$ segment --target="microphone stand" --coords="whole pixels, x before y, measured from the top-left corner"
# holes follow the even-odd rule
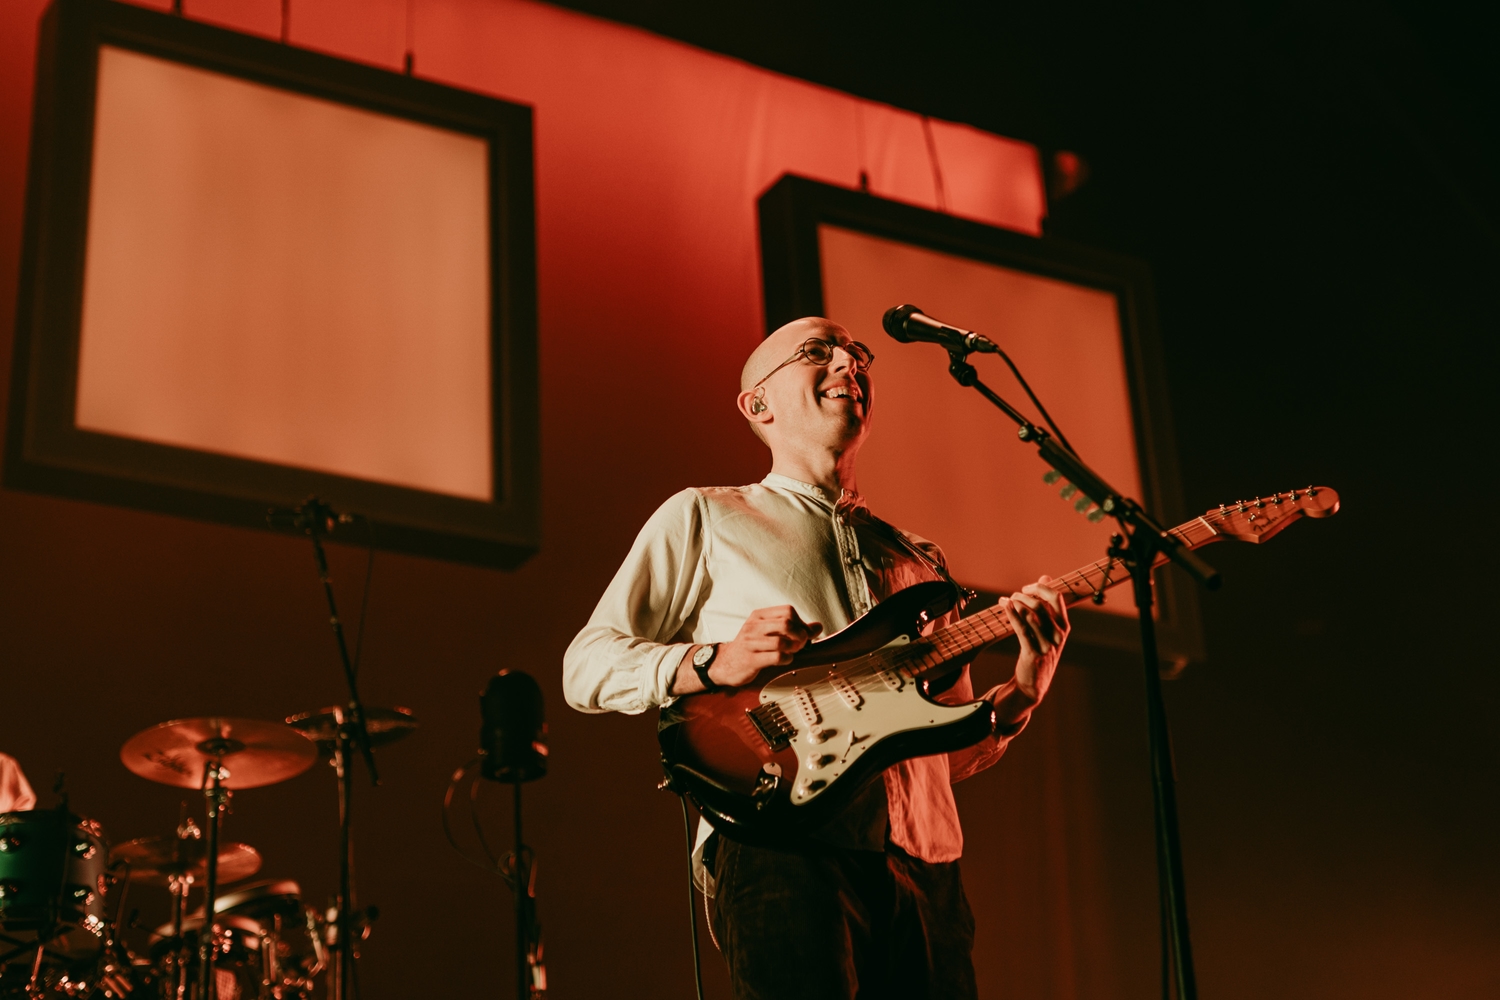
[[[1162,694],[1159,658],[1153,614],[1152,569],[1159,554],[1185,569],[1199,584],[1212,591],[1220,585],[1219,573],[1167,532],[1137,502],[1119,493],[1068,449],[1030,421],[979,379],[976,369],[967,361],[968,350],[949,346],[950,373],[960,385],[974,388],[1018,425],[1018,438],[1037,447],[1039,456],[1119,523],[1124,534],[1112,535],[1108,558],[1122,560],[1131,575],[1138,616],[1145,672],[1148,729],[1154,806],[1154,823],[1163,936],[1163,998],[1169,1000],[1174,980],[1177,1000],[1196,1000],[1196,984],[1191,953],[1170,736]],[[1175,972],[1175,980],[1167,974],[1168,968]]]
[[[352,850],[353,761],[349,752],[356,748],[364,759],[373,786],[379,786],[380,781],[366,725],[364,708],[357,689],[357,679],[338,612],[322,536],[332,532],[337,524],[352,520],[349,515],[339,515],[316,497],[310,497],[302,506],[295,509],[290,525],[308,535],[312,543],[319,579],[322,584],[349,694],[348,708],[339,713],[341,717],[333,758],[338,783],[340,836],[340,886],[337,906],[336,943],[330,1000],[348,1000],[351,977],[356,977],[354,941],[355,925]],[[274,521],[278,513],[274,511],[267,518]]]

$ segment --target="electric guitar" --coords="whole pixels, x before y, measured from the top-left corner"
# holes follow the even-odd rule
[[[946,582],[926,582],[901,590],[837,633],[805,646],[788,666],[769,667],[744,687],[683,697],[662,709],[658,735],[669,786],[686,793],[721,833],[744,842],[773,845],[813,831],[837,814],[863,784],[901,760],[962,749],[992,735],[996,722],[992,704],[982,699],[959,705],[941,705],[928,697],[926,680],[943,674],[1013,631],[1000,606],[990,607],[924,637],[922,628],[951,610],[957,596]],[[1311,487],[1218,507],[1171,530],[1171,534],[1191,550],[1226,538],[1260,544],[1301,517],[1333,516],[1340,504],[1335,490]],[[1103,592],[1131,579],[1121,560],[1107,557],[1055,580],[1068,604],[1102,597]]]

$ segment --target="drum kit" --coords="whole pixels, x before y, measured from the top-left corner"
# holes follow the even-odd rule
[[[206,806],[202,825],[184,815],[172,835],[137,838],[111,848],[99,823],[71,814],[65,799],[59,808],[0,814],[0,999],[50,1000],[57,997],[164,1000],[311,1000],[326,970],[330,997],[344,993],[339,957],[355,955],[349,936],[367,933],[369,921],[351,913],[346,891],[326,915],[305,904],[296,881],[257,881],[220,891],[259,873],[262,855],[250,845],[219,840],[220,819],[233,791],[276,784],[303,773],[324,756],[338,771],[344,864],[347,868],[349,784],[344,780],[354,712],[333,708],[291,717],[282,723],[236,718],[194,718],[166,722],[137,733],[121,747],[121,761],[135,774],[161,784],[203,791]],[[165,888],[171,897],[171,919],[151,933],[144,944],[127,942],[126,898],[132,887]],[[402,738],[418,726],[409,709],[364,709],[362,722],[372,748]],[[200,889],[200,904],[190,911],[190,896]]]

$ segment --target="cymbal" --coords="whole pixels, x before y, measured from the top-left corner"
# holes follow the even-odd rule
[[[172,877],[187,875],[199,882],[206,877],[206,844],[200,839],[183,839],[173,836],[156,836],[137,839],[117,845],[110,853],[111,861],[126,861],[130,864],[129,877],[130,882],[152,885],[167,885]],[[256,873],[261,865],[261,856],[252,846],[243,843],[231,842],[219,845],[217,877],[220,884],[238,881]]]
[[[367,707],[364,711],[366,727],[372,748],[386,745],[402,739],[418,728],[419,723],[412,710],[402,707]],[[287,718],[286,723],[317,743],[320,750],[326,755],[333,754],[339,727],[348,718],[348,710],[341,706],[333,706],[314,712],[301,713]]]
[[[221,778],[220,785],[233,790],[265,786],[289,779],[310,768],[317,759],[317,747],[299,731],[281,723],[235,718],[205,717],[168,721],[133,735],[121,748],[121,760],[129,770],[142,777],[163,784],[185,788],[203,788],[206,767],[218,759],[227,774]]]

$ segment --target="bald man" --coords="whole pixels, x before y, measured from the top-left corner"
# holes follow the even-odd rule
[[[781,327],[757,347],[744,366],[736,405],[751,429],[771,450],[772,472],[757,485],[688,489],[667,500],[647,522],[593,614],[564,655],[564,685],[569,704],[582,711],[638,713],[694,692],[747,685],[764,669],[785,664],[814,637],[838,631],[900,589],[946,575],[940,549],[912,535],[903,540],[870,513],[856,486],[856,458],[871,429],[873,353],[831,320],[809,317]],[[1064,603],[1045,577],[1004,600],[1022,646],[1013,679],[984,695],[997,706],[997,734],[965,751],[901,762],[867,785],[838,818],[801,844],[780,851],[743,845],[700,829],[696,857],[700,884],[713,897],[712,924],[739,1000],[974,998],[973,923],[958,871],[963,837],[950,785],[996,762],[1047,692],[1069,627]],[[974,698],[966,665],[938,685],[941,701],[962,702]]]

